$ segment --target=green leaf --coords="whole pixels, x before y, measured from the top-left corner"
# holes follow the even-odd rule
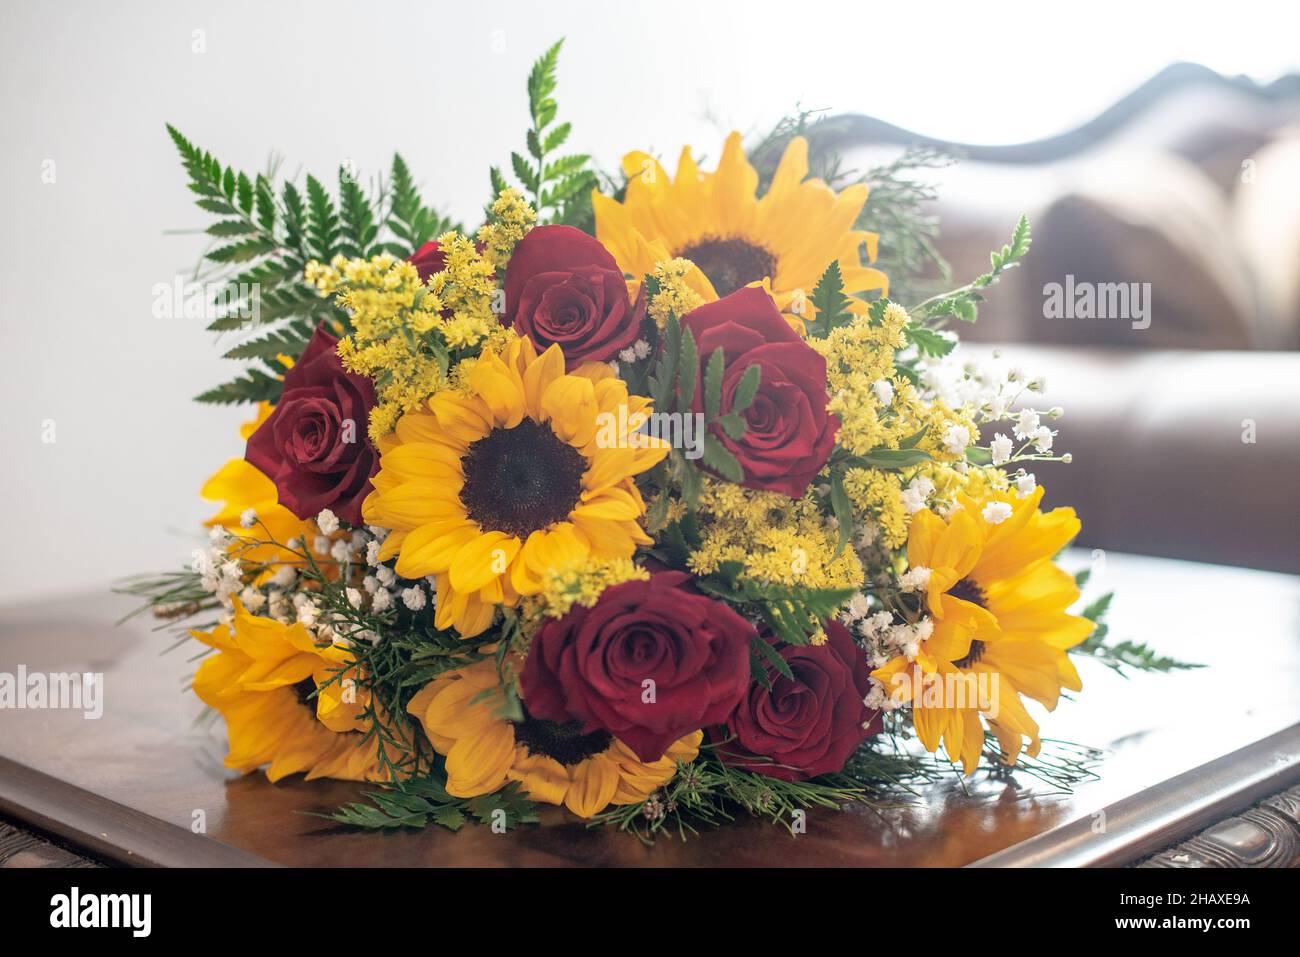
[[[455,227],[451,221],[424,204],[405,161],[400,154],[395,153],[391,165],[390,211],[386,224],[393,234],[402,240],[402,244],[390,244],[389,248],[394,254],[405,258],[431,240]],[[499,176],[499,172],[494,169],[492,174]]]
[[[300,356],[310,338],[312,329],[290,326],[283,329],[272,331],[258,338],[251,339],[227,351],[224,357],[232,359],[273,359],[281,353],[296,358]]]
[[[526,143],[529,154],[539,161],[544,158],[545,153],[537,133],[536,129],[529,129],[526,134]]]
[[[313,815],[362,829],[389,830],[405,827],[421,828],[433,824],[457,831],[472,817],[480,823],[491,826],[501,825],[508,829],[539,821],[535,804],[526,797],[519,782],[511,782],[496,792],[468,799],[455,798],[446,791],[444,772],[437,768],[427,777],[393,783],[383,790],[362,792],[369,803],[355,802],[344,805],[332,814]]]
[[[847,310],[851,300],[844,293],[843,277],[837,260],[833,260],[822,275],[813,291],[810,302],[816,311],[815,321],[810,326],[809,334],[824,337],[837,327],[846,323],[852,319],[852,314]]]
[[[278,212],[275,203],[274,194],[270,182],[265,176],[258,174],[255,186],[255,204],[258,223],[266,233],[273,234],[277,224]]]
[[[740,413],[732,411],[715,419],[714,423],[722,428],[726,435],[734,441],[740,440],[744,435],[747,429],[747,421]]]
[[[900,441],[899,446],[902,449],[913,449],[922,441],[929,431],[929,426],[923,426],[915,432]]]
[[[771,684],[762,665],[764,661],[771,665],[775,670],[789,680],[794,680],[794,675],[787,662],[771,642],[761,636],[756,636],[751,641],[751,650],[757,653],[756,660],[751,667],[751,674],[771,690]]]
[[[521,183],[530,191],[536,193],[540,185],[537,174],[528,164],[525,158],[517,152],[511,152],[511,158],[512,170]]]
[[[680,357],[676,376],[677,382],[677,398],[676,409],[689,410],[693,402],[699,374],[699,364],[696,343],[692,332],[688,329],[681,333],[680,348]]]
[[[349,257],[368,257],[371,253],[371,247],[378,233],[371,206],[361,188],[345,167],[339,168],[340,227],[341,242],[338,250]]]
[[[855,589],[817,589],[771,583],[763,583],[747,578],[737,578],[734,583],[719,581],[716,576],[697,580],[698,586],[706,592],[741,606],[759,615],[777,637],[790,644],[807,644],[811,633],[840,609],[847,600],[855,593]]]
[[[278,399],[282,389],[282,381],[256,368],[251,368],[243,375],[198,395],[194,401],[212,404],[256,403],[262,401],[273,402]]]
[[[595,173],[589,168],[590,158],[585,155],[571,155],[548,161],[547,157],[567,142],[571,132],[571,125],[567,122],[552,126],[558,107],[552,95],[557,87],[556,71],[562,40],[552,46],[532,64],[527,84],[531,125],[525,133],[526,151],[536,165],[517,152],[511,154],[511,168],[517,180],[531,196],[540,222],[559,223],[583,227],[590,231],[591,209],[590,192],[599,183]],[[494,196],[508,185],[499,171],[494,166],[491,177]]]
[[[843,472],[836,471],[831,474],[831,500],[832,510],[838,524],[838,539],[837,546],[831,560],[833,562],[837,559],[851,539],[853,524],[853,513],[852,506],[843,485]]]
[[[547,135],[543,147],[543,151],[547,153],[552,152],[560,147],[567,139],[571,130],[571,124],[567,122],[556,125]]]
[[[549,181],[573,176],[583,171],[591,158],[585,154],[578,154],[562,157],[547,164],[543,173],[543,180]]]
[[[252,183],[245,173],[241,172],[237,174],[236,187],[239,208],[246,215],[252,215],[254,199]]]
[[[921,355],[937,357],[947,356],[956,346],[956,339],[950,336],[946,336],[935,330],[909,323],[904,329],[904,334],[907,340],[915,346]]]
[[[239,219],[231,219],[215,222],[204,231],[210,236],[225,238],[258,232],[257,227],[245,220]]]
[[[527,83],[530,114],[538,128],[544,127],[548,124],[539,121],[544,118],[544,111],[547,99],[557,86],[556,71],[559,53],[564,41],[560,39],[547,50],[532,66]]]
[[[873,468],[889,471],[897,471],[932,460],[930,454],[922,450],[913,448],[889,449],[883,447],[858,456],[853,456],[845,459],[845,464],[850,467]]]
[[[339,226],[334,203],[320,182],[309,174],[306,179],[308,199],[307,235],[313,256],[323,262],[328,262],[336,252]]]
[[[651,397],[654,403],[654,408],[659,411],[671,411],[678,372],[678,365],[681,348],[681,328],[675,316],[670,315],[663,331],[662,346],[655,370],[651,378]]]
[[[747,410],[755,397],[761,381],[761,367],[757,364],[752,364],[746,368],[736,389],[731,407],[731,412],[740,413]]]
[[[744,478],[744,471],[738,460],[721,442],[713,433],[706,433],[704,437],[702,461],[710,468],[717,472],[724,478],[733,483],[740,483]]]
[[[434,808],[431,813],[433,823],[453,831],[458,831],[463,825],[466,819],[465,815],[459,807],[452,805],[443,805]]]
[[[227,264],[244,262],[252,260],[274,251],[275,245],[270,240],[259,237],[253,237],[216,248],[207,253],[207,258],[213,262]]]
[[[707,364],[704,378],[705,396],[705,407],[706,421],[711,423],[719,415],[721,403],[722,389],[722,382],[725,366],[725,355],[722,347],[718,347],[711,354]]]
[[[1097,599],[1084,608],[1082,612],[1082,617],[1095,622],[1099,621],[1107,612],[1114,597],[1114,593],[1110,592]]]
[[[682,492],[682,499],[689,511],[694,512],[698,507],[700,493],[702,482],[700,470],[691,462],[685,459],[679,450],[673,450],[674,459],[678,462],[678,476]]]

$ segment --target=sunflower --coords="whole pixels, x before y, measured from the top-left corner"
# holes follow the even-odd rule
[[[497,604],[514,606],[519,596],[539,593],[545,570],[586,561],[630,558],[638,545],[652,544],[638,523],[646,507],[632,477],[656,465],[668,452],[667,444],[634,433],[650,407],[648,399],[632,395],[605,363],[589,363],[566,375],[563,352],[554,345],[539,356],[528,338],[511,340],[501,356],[484,352],[465,378],[469,393],[449,389],[432,396],[425,409],[402,415],[392,434],[380,440],[381,464],[363,508],[366,523],[392,530],[379,550],[380,561],[396,556],[395,571],[407,579],[435,576],[437,628],[455,627],[464,638],[479,634],[491,624]]]
[[[837,193],[819,179],[808,179],[808,144],[801,136],[788,143],[766,194],[756,197],[759,175],[746,159],[738,132],[729,135],[715,173],[701,173],[688,148],[683,148],[675,178],[670,178],[654,158],[640,151],[625,155],[622,167],[629,180],[623,203],[594,192],[593,197],[597,237],[615,257],[626,274],[636,277],[652,272],[657,262],[677,257],[692,261],[704,276],[692,285],[709,302],[750,284],[763,284],[797,330],[814,315],[809,296],[831,262],[839,262],[846,292],[889,291],[886,275],[862,262],[861,251],[865,244],[868,261],[876,260],[877,234],[853,228],[869,195],[866,185],[854,184]]]
[[[192,683],[197,696],[226,719],[230,744],[225,766],[247,772],[268,764],[267,776],[272,782],[295,772],[306,772],[307,779],[326,777],[349,780],[381,780],[374,740],[363,740],[368,692],[361,688],[348,651],[334,645],[319,646],[301,623],[290,625],[268,618],[251,615],[236,598],[231,625],[221,624],[209,632],[194,630],[190,635],[218,651],[202,662]]]
[[[926,603],[934,629],[912,661],[898,655],[872,675],[911,701],[914,725],[922,744],[933,753],[942,741],[947,753],[969,773],[974,770],[984,743],[981,713],[991,726],[1009,763],[1014,763],[1027,736],[1030,756],[1039,753],[1039,728],[1019,697],[1025,694],[1053,711],[1062,689],[1081,690],[1080,679],[1066,652],[1090,635],[1092,622],[1065,612],[1081,594],[1073,577],[1053,563],[1052,557],[1077,534],[1080,524],[1072,508],[1059,508],[1044,514],[1038,507],[1043,491],[1041,486],[1024,499],[994,493],[975,500],[964,496],[947,522],[928,509],[913,517],[907,549],[909,566],[929,568]]]
[[[432,680],[408,703],[408,711],[419,720],[435,749],[446,757],[447,791],[454,796],[466,798],[494,792],[509,781],[518,781],[532,799],[566,807],[580,817],[589,818],[611,804],[620,805],[640,802],[674,777],[678,761],[689,762],[697,756],[702,734],[699,730],[676,740],[657,761],[643,762],[626,745],[603,730],[584,734],[578,724],[557,724],[525,715],[519,722],[498,716],[500,683],[494,660],[483,660]]]

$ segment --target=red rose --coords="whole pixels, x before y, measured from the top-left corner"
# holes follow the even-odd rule
[[[406,260],[416,266],[421,281],[426,281],[430,275],[442,271],[445,267],[445,256],[437,242],[432,240],[425,243]]]
[[[558,343],[570,367],[588,361],[609,361],[638,340],[645,311],[644,288],[634,304],[630,301],[624,276],[611,254],[596,239],[570,226],[543,226],[531,230],[513,250],[504,278],[505,306],[504,322],[529,339],[541,350]]]
[[[828,640],[823,645],[783,646],[778,650],[795,677],[791,680],[767,664],[771,690],[756,682],[726,724],[725,734],[717,734],[719,756],[724,762],[787,781],[840,771],[861,742],[881,729],[880,713],[867,708],[863,701],[870,689],[869,667],[864,654],[844,627],[833,620],[824,625]],[[750,760],[756,757],[771,759],[776,764]]]
[[[275,482],[279,502],[301,519],[311,518],[327,507],[352,526],[361,524],[361,502],[371,489],[370,479],[378,465],[378,456],[367,438],[367,418],[376,401],[370,378],[345,372],[336,353],[337,339],[324,330],[323,323],[315,332],[302,355],[285,376],[283,391],[275,410],[252,435],[247,443],[246,459]]]
[[[592,608],[576,606],[567,616],[547,621],[534,637],[520,682],[524,703],[530,715],[555,722],[579,721],[585,733],[603,729],[620,739],[644,761],[658,760],[672,743],[684,735],[725,720],[743,696],[750,680],[749,654],[755,627],[724,603],[709,598],[688,586],[690,576],[681,572],[657,572],[647,581],[629,581],[606,589]]]
[[[683,328],[690,330],[696,342],[702,372],[715,349],[722,347],[725,358],[720,413],[730,412],[736,389],[749,365],[758,365],[762,373],[758,392],[743,413],[747,428],[740,440],[732,440],[718,425],[711,426],[713,433],[738,460],[744,472],[744,487],[781,492],[799,499],[830,456],[840,421],[827,412],[826,361],[793,331],[767,293],[757,287],[747,287],[694,310],[682,319]],[[704,390],[701,382],[695,390],[694,410],[704,410]]]

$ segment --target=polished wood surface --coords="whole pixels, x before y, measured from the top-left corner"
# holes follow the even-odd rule
[[[986,774],[929,787],[903,806],[883,811],[809,812],[807,833],[795,836],[761,821],[746,820],[685,842],[664,837],[653,848],[609,829],[591,829],[553,808],[543,813],[543,825],[501,835],[469,824],[457,835],[436,828],[391,834],[357,833],[301,812],[325,812],[357,795],[358,785],[291,779],[272,786],[261,775],[239,776],[223,769],[224,726],[195,727],[200,705],[185,688],[196,645],[161,654],[172,643],[143,618],[116,629],[110,623],[131,606],[125,599],[96,594],[0,610],[0,670],[104,672],[105,709],[99,721],[69,711],[0,711],[0,756],[190,835],[201,817],[204,833],[184,845],[193,862],[234,863],[243,851],[275,863],[294,865],[673,865],[914,866],[967,864],[1064,824],[1268,736],[1300,720],[1300,578],[1111,554],[1095,562],[1089,594],[1117,590],[1111,614],[1112,638],[1149,641],[1161,652],[1210,666],[1191,672],[1123,678],[1092,661],[1080,661],[1085,693],[1041,718],[1045,736],[1107,749],[1099,777],[1061,795],[1028,777],[1009,780]],[[1065,564],[1078,569],[1092,559],[1076,553]],[[7,778],[0,763],[0,795]]]

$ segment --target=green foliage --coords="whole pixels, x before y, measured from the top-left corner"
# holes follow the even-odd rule
[[[455,228],[455,224],[424,204],[405,161],[400,154],[394,153],[391,169],[391,203],[386,225],[400,242],[386,244],[386,248],[395,255],[405,256],[442,234]]]
[[[226,404],[253,403],[264,401],[274,401],[280,394],[281,382],[276,377],[257,367],[252,367],[227,382],[206,391],[197,396],[195,401],[213,404]]]
[[[761,381],[761,368],[755,364],[747,367],[736,388],[730,408],[722,411],[722,381],[725,370],[725,355],[721,348],[715,349],[708,358],[702,373],[696,344],[691,330],[683,330],[676,316],[670,316],[662,333],[658,358],[647,380],[647,387],[656,411],[691,413],[697,388],[703,388],[704,428],[702,455],[694,462],[686,458],[681,449],[673,449],[670,458],[671,476],[681,489],[688,508],[693,511],[697,504],[700,484],[699,467],[707,468],[727,480],[738,483],[744,479],[743,468],[734,455],[718,437],[713,427],[717,427],[734,441],[741,439],[746,431],[745,412],[753,402]]]
[[[920,355],[941,358],[949,354],[956,346],[957,340],[938,331],[917,325],[913,322],[904,327],[904,333],[909,343],[915,346]]]
[[[854,127],[856,118],[840,115],[829,115],[822,111],[799,110],[783,118],[748,153],[758,172],[760,193],[767,191],[783,150],[795,135],[808,140],[810,174],[838,190],[859,182],[868,186],[870,193],[854,228],[878,233],[878,259],[874,265],[888,275],[893,297],[909,301],[933,280],[926,277],[934,273],[941,284],[950,279],[950,270],[935,246],[939,221],[929,210],[937,196],[932,171],[945,168],[960,158],[954,153],[928,147],[908,147],[892,160],[861,170],[844,169],[839,147],[852,144],[860,135]]]
[[[697,581],[697,585],[705,592],[728,601],[765,622],[774,639],[795,645],[808,644],[812,635],[853,595],[854,589],[806,588],[739,577],[742,569],[738,562],[728,563],[719,573]],[[751,661],[753,674],[757,680],[768,684],[765,662],[785,677],[792,677],[788,666],[770,642],[760,637],[753,645]]]
[[[856,455],[837,447],[833,452],[829,463],[832,473],[841,473],[847,469],[853,468],[874,469],[886,471],[901,471],[931,460],[932,456],[928,452],[915,447],[926,434],[926,429],[922,428],[899,443],[899,448],[878,448],[863,454]]]
[[[1109,627],[1104,620],[1114,596],[1112,591],[1088,604],[1081,613],[1082,617],[1094,622],[1095,628],[1085,641],[1071,649],[1071,653],[1094,658],[1126,678],[1125,668],[1137,671],[1166,673],[1179,670],[1188,670],[1204,667],[1200,664],[1182,662],[1170,657],[1160,655],[1146,643],[1127,640],[1109,643],[1105,640],[1109,633]],[[1076,575],[1076,582],[1081,583],[1087,580],[1089,572],[1085,570]]]
[[[590,192],[598,183],[597,175],[590,167],[590,157],[585,154],[554,155],[567,141],[572,127],[568,122],[556,123],[557,103],[552,95],[557,87],[556,70],[563,40],[559,40],[532,65],[527,84],[531,125],[525,134],[526,154],[511,152],[511,171],[526,192],[538,214],[539,222],[572,225],[589,231],[592,218]],[[499,168],[493,167],[489,173],[494,196],[509,184]]]
[[[853,508],[843,485],[845,472],[849,469],[867,469],[900,472],[931,460],[932,456],[927,452],[915,447],[924,436],[927,431],[923,428],[900,442],[900,448],[878,448],[858,456],[838,447],[834,449],[828,464],[830,483],[827,501],[838,526],[838,542],[834,557],[838,557],[851,539],[854,525]]]
[[[632,834],[648,845],[665,833],[684,839],[705,829],[734,821],[743,814],[784,826],[793,834],[801,833],[801,815],[816,808],[839,810],[850,804],[879,811],[904,804],[910,782],[928,780],[933,774],[918,757],[863,747],[849,763],[854,772],[789,782],[750,770],[729,766],[712,753],[720,746],[707,744],[694,762],[679,765],[677,774],[666,786],[641,802],[610,808],[592,818],[588,826],[611,825]]]
[[[937,197],[931,172],[951,165],[959,158],[951,153],[927,147],[910,147],[895,159],[867,170],[859,179],[871,188],[857,227],[876,231],[880,237],[876,266],[889,276],[891,296],[907,300],[927,282],[922,276],[933,272],[941,284],[949,281],[951,273],[948,265],[935,246],[938,233],[938,219],[928,211]]]
[[[822,275],[811,297],[811,303],[816,311],[815,322],[809,327],[808,334],[815,337],[824,337],[830,334],[834,329],[851,321],[854,315],[848,311],[850,299],[844,292],[843,278],[838,261],[833,260]]]
[[[434,824],[457,832],[469,818],[488,826],[499,824],[511,830],[522,824],[538,823],[536,805],[526,797],[519,782],[510,782],[498,792],[467,799],[454,797],[446,791],[444,774],[432,773],[426,778],[397,782],[382,790],[363,793],[370,803],[352,802],[327,815],[317,815],[357,828],[376,830],[387,830],[405,827],[420,828]]]
[[[253,333],[225,353],[228,358],[253,363],[243,373],[197,397],[200,402],[223,403],[274,401],[279,397],[284,366],[277,357],[297,358],[322,320],[343,329],[347,314],[303,280],[304,268],[310,259],[327,262],[336,255],[368,257],[384,251],[404,258],[429,239],[454,226],[423,203],[404,160],[395,154],[390,183],[364,190],[345,166],[339,169],[336,195],[312,174],[305,177],[305,195],[292,180],[275,185],[275,171],[251,176],[224,164],[168,125],[168,132],[179,153],[198,207],[218,218],[204,230],[216,243],[202,257],[215,268],[219,293],[214,299],[210,331]]]
[[[990,269],[971,282],[952,291],[931,297],[909,310],[914,320],[930,321],[949,317],[953,317],[968,322],[976,321],[978,314],[978,303],[984,300],[982,291],[997,282],[1004,272],[1017,266],[1019,261],[1029,250],[1031,243],[1030,227],[1026,216],[1022,215],[1019,220],[1009,243],[990,254]]]
[[[832,471],[831,479],[830,500],[833,514],[837,522],[838,528],[838,537],[837,546],[831,561],[838,558],[851,539],[854,519],[852,506],[844,487],[842,470]]]

